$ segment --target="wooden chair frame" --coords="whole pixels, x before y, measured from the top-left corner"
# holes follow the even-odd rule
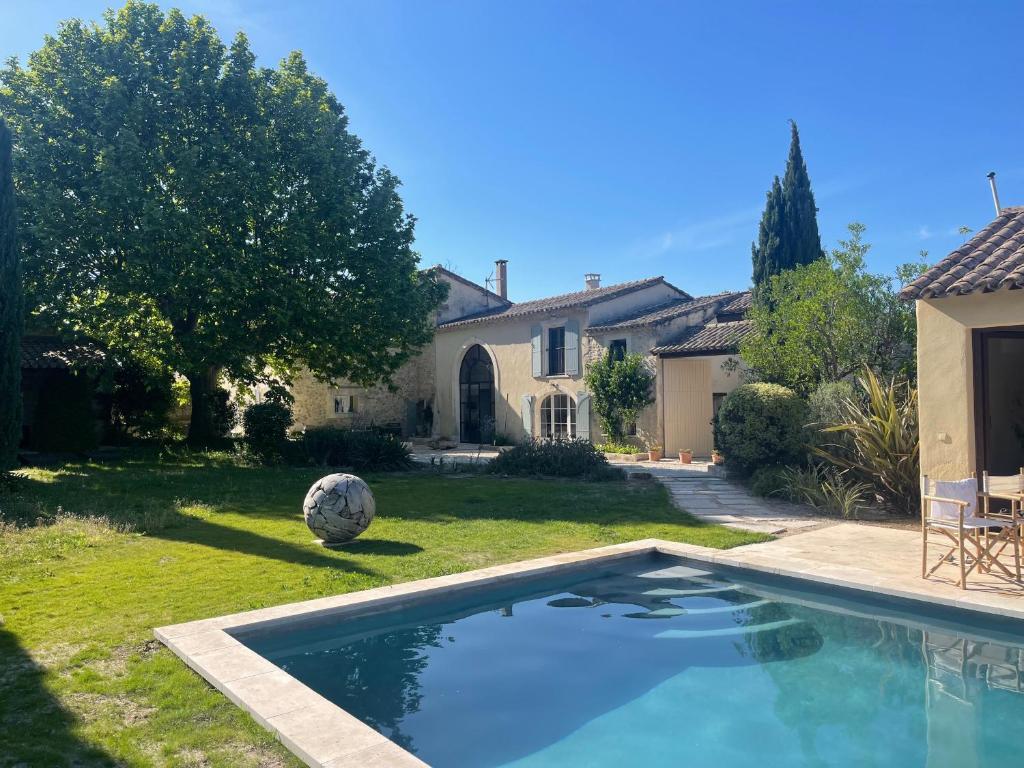
[[[983,501],[983,517],[992,519],[1012,522],[1017,524],[1019,538],[1022,524],[1024,526],[1024,511],[1022,511],[1022,502],[1024,502],[1024,467],[1021,467],[1017,476],[1005,476],[1016,478],[1016,489],[1010,490],[1001,490],[992,488],[993,477],[987,471],[983,471],[981,489],[979,496]],[[1010,501],[1009,513],[991,511],[991,500]],[[1010,542],[1003,540],[994,554],[996,558],[1000,556]],[[1006,479],[1002,476],[997,479]]]
[[[997,526],[995,534],[989,527],[966,526],[965,512],[972,503],[962,500],[942,497],[928,493],[929,487],[928,477],[924,475],[921,482],[922,568],[922,578],[928,578],[944,564],[956,559],[960,572],[959,587],[966,590],[967,577],[977,568],[979,573],[989,572],[994,568],[1013,581],[1021,582],[1020,553],[1020,518],[1012,516],[1008,521],[1005,516],[993,517],[993,522],[1008,523]],[[930,517],[929,510],[932,503],[954,504],[958,510],[958,518],[956,522],[951,519]],[[928,550],[930,540],[929,535],[939,534],[941,545],[946,547],[940,558],[929,567]],[[999,555],[1011,544],[1013,548],[1015,572],[1011,572],[999,559]],[[983,497],[980,491],[977,496],[985,499],[985,508],[987,512],[989,498],[1004,498],[993,494]],[[985,518],[984,514],[975,514],[974,519]]]

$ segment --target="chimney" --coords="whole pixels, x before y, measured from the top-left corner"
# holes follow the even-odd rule
[[[494,263],[496,264],[495,277],[495,292],[503,299],[507,299],[507,260],[503,259],[499,259]]]
[[[600,288],[600,273],[585,273],[585,285],[587,290],[594,290]]]
[[[995,178],[996,174],[993,170],[987,174],[991,189],[994,204],[997,218],[1001,213],[1001,208],[999,200]]]

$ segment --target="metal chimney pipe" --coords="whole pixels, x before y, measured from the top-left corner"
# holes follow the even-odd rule
[[[494,263],[496,264],[495,277],[495,292],[503,299],[507,299],[507,260],[503,259],[499,259]]]
[[[1001,207],[998,195],[996,183],[995,179],[996,173],[993,171],[987,174],[991,189],[996,214],[997,218],[1001,213]]]

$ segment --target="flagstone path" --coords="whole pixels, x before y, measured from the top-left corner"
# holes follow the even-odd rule
[[[716,473],[716,468],[700,463],[685,465],[672,461],[661,462],[615,463],[631,472],[649,472],[668,489],[675,504],[685,511],[704,521],[739,529],[775,535],[805,531],[826,525],[834,524],[835,520],[821,516],[811,508],[778,500],[770,500],[754,496],[739,484],[731,482]]]

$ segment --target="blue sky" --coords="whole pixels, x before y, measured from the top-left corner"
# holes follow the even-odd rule
[[[830,248],[854,219],[867,224],[873,270],[889,271],[926,248],[934,261],[961,242],[958,226],[980,228],[994,215],[985,174],[996,169],[1003,205],[1024,204],[1024,105],[1019,86],[1024,60],[1024,2],[608,2],[579,0],[294,2],[184,0],[164,4],[207,15],[225,38],[245,29],[262,64],[270,65],[299,48],[347,107],[353,129],[376,156],[402,179],[406,208],[418,217],[417,246],[426,264],[443,263],[480,282],[492,273],[494,258],[509,259],[510,298],[518,300],[583,288],[583,272],[599,271],[607,283],[660,274],[694,294],[745,287],[750,280],[750,246],[771,177],[784,171],[790,117],[797,120],[818,204],[823,243]],[[89,0],[34,2],[0,0],[0,56],[26,55],[65,17],[96,19],[110,3]]]

